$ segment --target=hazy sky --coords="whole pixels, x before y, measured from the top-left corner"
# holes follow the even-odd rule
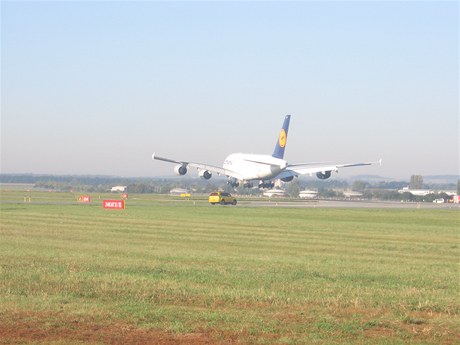
[[[152,153],[172,158],[221,165],[225,157],[232,152],[272,153],[284,115],[292,115],[285,157],[289,162],[330,161],[345,163],[383,159],[383,166],[343,169],[338,176],[366,174],[403,178],[413,175],[457,174],[459,170],[459,2],[449,2],[242,2],[38,2],[1,1],[1,173],[100,174],[126,176],[153,176],[173,174],[173,165],[151,160]]]

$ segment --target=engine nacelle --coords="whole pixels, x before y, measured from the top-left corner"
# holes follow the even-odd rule
[[[175,167],[174,170],[177,175],[185,175],[187,172],[187,167],[183,165],[179,165]]]
[[[327,171],[323,172],[319,172],[315,175],[320,179],[323,180],[328,179],[331,175],[331,171]]]
[[[286,182],[291,182],[294,178],[294,176],[289,176],[287,177],[281,178],[281,181]]]
[[[199,172],[199,176],[204,179],[208,180],[212,177],[212,173],[210,171],[206,170],[200,170]]]

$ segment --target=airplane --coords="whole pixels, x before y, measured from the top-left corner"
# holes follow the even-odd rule
[[[174,170],[177,175],[184,175],[188,172],[188,167],[196,168],[200,177],[207,180],[211,178],[213,173],[220,175],[225,175],[228,179],[227,183],[232,187],[237,187],[241,185],[248,188],[254,187],[254,183],[258,183],[258,188],[274,188],[274,180],[279,179],[284,182],[290,182],[296,177],[307,174],[311,176],[315,174],[319,179],[324,180],[330,178],[332,172],[337,172],[341,168],[363,166],[375,164],[381,164],[381,159],[377,162],[373,162],[342,164],[332,164],[323,162],[290,164],[284,159],[284,155],[287,139],[291,115],[286,115],[272,155],[264,154],[234,153],[229,155],[225,160],[222,167],[205,164],[186,161],[179,161],[158,156],[154,152],[151,160],[158,160],[176,164]]]

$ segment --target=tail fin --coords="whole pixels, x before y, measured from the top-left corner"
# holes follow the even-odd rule
[[[283,125],[276,143],[275,149],[272,155],[273,157],[283,159],[284,155],[285,146],[286,146],[288,132],[290,120],[291,115],[286,115],[285,119],[284,120]]]

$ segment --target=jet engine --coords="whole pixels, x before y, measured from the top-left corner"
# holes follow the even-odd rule
[[[183,165],[177,165],[174,169],[175,173],[178,175],[185,175],[187,172],[187,167]]]
[[[326,171],[322,172],[318,172],[316,175],[319,179],[323,180],[328,179],[331,175],[331,171]]]
[[[294,176],[289,176],[287,177],[281,178],[281,181],[286,182],[291,182],[293,180]]]
[[[212,173],[210,171],[206,170],[200,170],[199,172],[199,176],[204,179],[208,180],[212,177]]]

